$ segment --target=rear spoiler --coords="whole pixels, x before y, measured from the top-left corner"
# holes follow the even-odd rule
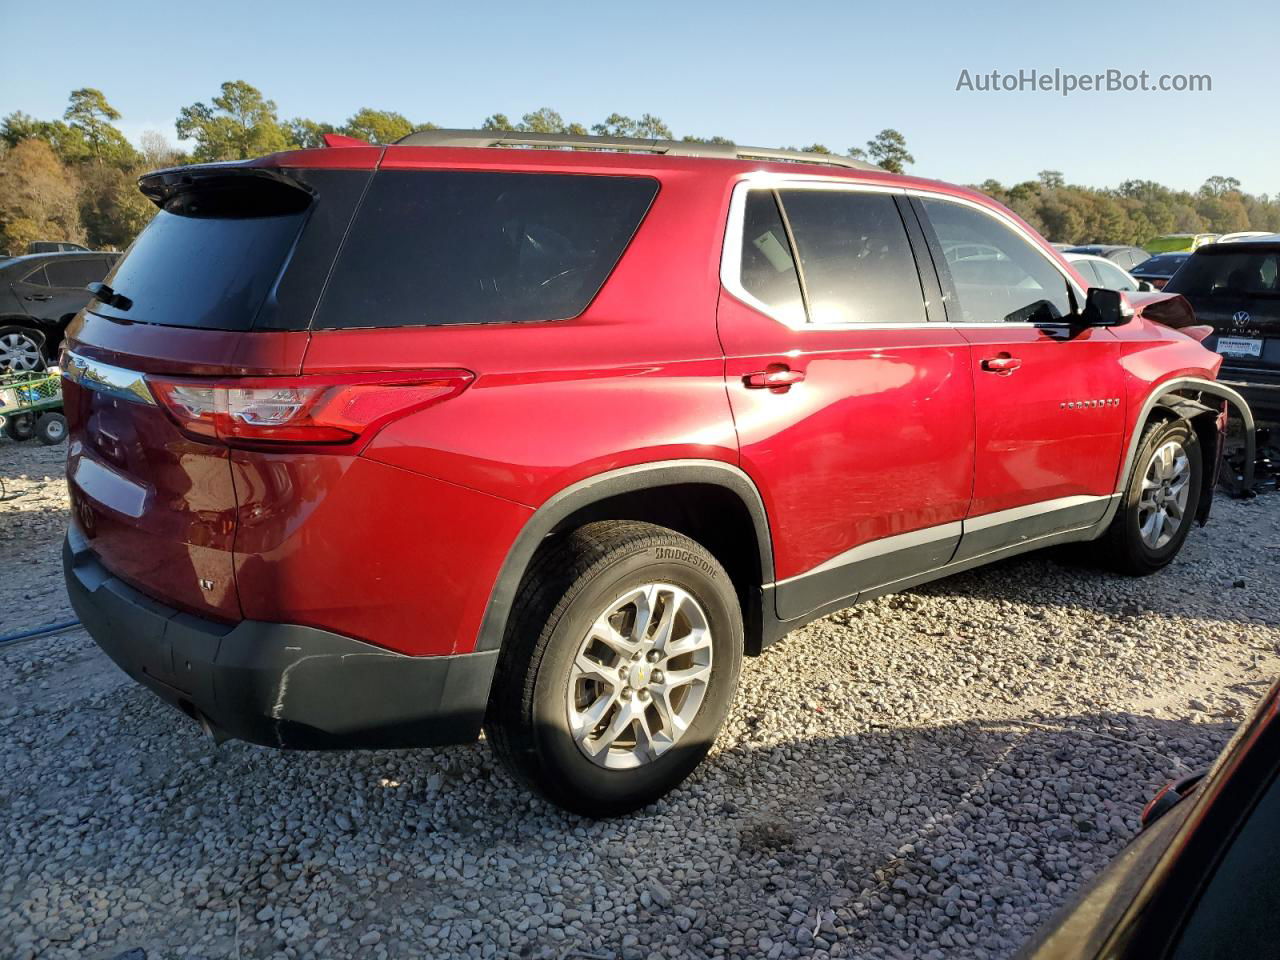
[[[180,194],[197,190],[240,190],[257,187],[266,190],[273,184],[303,193],[309,197],[315,194],[313,190],[281,169],[251,166],[244,162],[200,164],[159,170],[141,176],[138,181],[139,190],[158,207],[162,208],[172,199]]]

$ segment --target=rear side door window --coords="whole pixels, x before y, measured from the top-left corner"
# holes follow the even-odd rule
[[[43,265],[22,278],[22,283],[38,286],[49,286],[49,282],[47,278],[44,266]]]
[[[904,223],[893,196],[887,193],[826,189],[783,189],[778,192],[798,255],[798,272],[807,298],[809,321],[817,325],[925,323],[927,319],[924,292]]]
[[[938,271],[948,273],[958,302],[960,316],[948,315],[965,323],[1052,322],[1065,318],[1073,311],[1071,288],[1065,277],[1042,250],[995,217],[958,201],[922,198],[920,204],[934,232],[942,256]]]
[[[100,257],[91,259],[57,260],[46,264],[46,270],[51,286],[72,289],[82,289],[89,283],[102,280],[105,274]]]

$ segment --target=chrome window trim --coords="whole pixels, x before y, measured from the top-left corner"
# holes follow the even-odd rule
[[[69,351],[66,355],[66,364],[62,372],[65,378],[88,389],[119,398],[154,405],[156,401],[142,373],[91,359]]]
[[[736,182],[731,195],[719,273],[722,287],[740,301],[794,331],[838,331],[920,329],[925,328],[978,329],[1030,328],[1042,325],[1030,322],[988,322],[974,323],[922,320],[917,322],[820,324],[790,322],[743,287],[740,277],[746,198],[751,189],[771,190],[792,189],[882,193],[948,201],[971,207],[1011,229],[1038,254],[1054,267],[1069,284],[1081,306],[1085,303],[1085,292],[1062,264],[1048,256],[1027,230],[1005,214],[971,199],[919,188],[790,174],[753,173]]]

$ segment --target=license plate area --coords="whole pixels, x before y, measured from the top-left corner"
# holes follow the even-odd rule
[[[1261,357],[1263,344],[1263,340],[1259,338],[1231,337],[1219,337],[1216,348],[1221,355],[1235,357]]]

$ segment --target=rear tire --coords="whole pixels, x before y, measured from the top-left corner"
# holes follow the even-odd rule
[[[1133,469],[1119,508],[1103,540],[1109,565],[1118,572],[1132,576],[1145,576],[1161,570],[1171,562],[1183,546],[1195,518],[1203,482],[1203,463],[1198,436],[1190,423],[1184,420],[1152,422],[1145,427],[1137,449]]]
[[[65,417],[59,413],[46,413],[36,421],[35,434],[42,444],[51,446],[64,442],[67,436],[67,423]]]
[[[498,757],[518,780],[568,811],[595,818],[623,815],[653,802],[683,781],[704,758],[727,714],[736,688],[743,649],[743,625],[736,591],[725,570],[701,545],[668,529],[628,520],[592,523],[547,544],[535,558],[517,594],[493,688],[485,730]]]

